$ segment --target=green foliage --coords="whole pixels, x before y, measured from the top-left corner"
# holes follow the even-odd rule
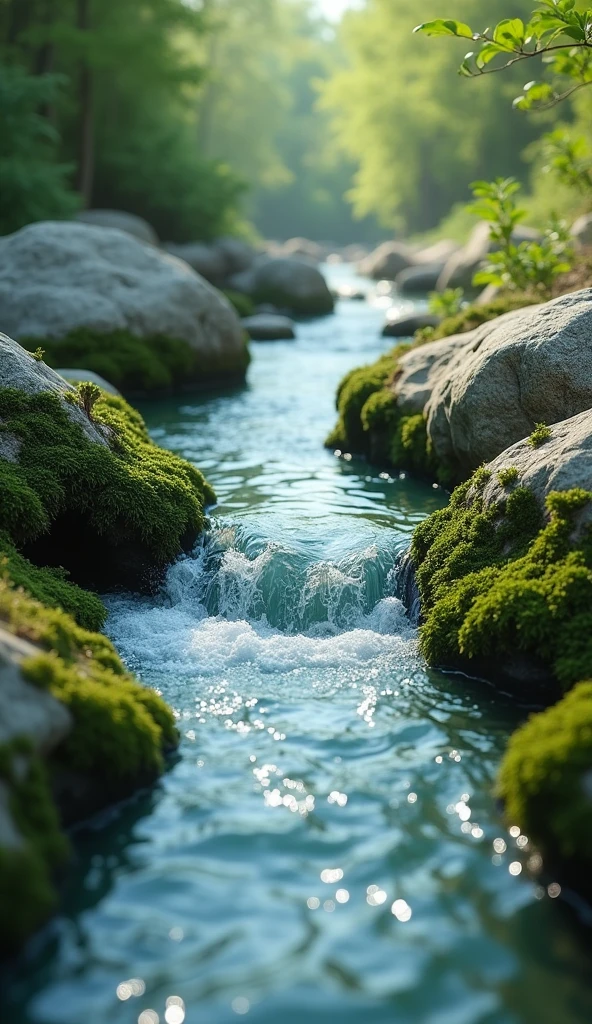
[[[588,862],[592,845],[592,802],[584,790],[584,778],[592,769],[592,682],[580,682],[554,707],[535,715],[511,737],[499,774],[498,792],[504,803],[508,821],[519,826],[524,833],[554,858],[559,856],[583,863]]]
[[[505,18],[492,28],[476,32],[465,23],[449,20],[439,19],[419,25],[415,31],[432,36],[452,36],[464,39],[470,39],[478,45],[478,49],[467,54],[460,68],[461,75],[469,77],[484,76],[532,59],[542,58],[551,80],[531,81],[525,85],[522,94],[514,102],[516,107],[523,110],[547,108],[563,100],[578,90],[592,83],[592,9],[581,10],[575,0],[540,0],[527,23],[518,18]]]
[[[55,907],[56,896],[52,883],[52,873],[67,858],[68,844],[60,829],[58,817],[45,768],[39,756],[34,754],[27,740],[18,738],[0,747],[0,778],[8,790],[11,816],[22,840],[21,848],[0,847],[0,901],[3,911],[0,920],[0,955],[6,955],[18,948],[33,931],[43,923]]]
[[[476,273],[473,280],[475,285],[493,285],[522,292],[534,291],[549,297],[555,277],[570,270],[573,253],[573,243],[566,225],[553,218],[540,241],[525,241],[517,244],[514,240],[515,229],[525,216],[526,211],[517,207],[515,197],[521,186],[512,178],[499,178],[492,182],[481,181],[471,184],[475,200],[471,207],[474,214],[490,224],[490,238],[498,247],[488,255],[485,267]]]
[[[536,499],[527,488],[517,487],[500,503],[485,504],[482,497],[484,475],[478,471],[471,480],[456,489],[447,508],[435,513],[415,531],[412,552],[425,618],[421,631],[421,646],[430,664],[453,665],[475,658],[494,658],[499,662],[519,651],[543,661],[549,671],[567,688],[587,674],[592,653],[592,543],[588,528],[579,542],[573,539],[574,524],[592,496],[580,490],[550,494],[547,500],[548,523],[544,524]]]
[[[44,361],[45,350],[38,346],[34,351],[30,353],[35,361],[40,362]]]
[[[559,128],[543,137],[542,141],[545,164],[544,171],[551,174],[562,184],[586,196],[592,195],[592,151],[586,137],[574,134],[566,128]]]
[[[246,341],[244,351],[231,359],[225,356],[209,357],[206,362],[185,341],[158,335],[139,339],[124,329],[103,333],[86,328],[77,328],[61,339],[44,339],[45,361],[52,367],[65,366],[90,370],[102,376],[117,388],[128,394],[163,392],[190,387],[193,383],[196,388],[219,374],[244,376],[250,359]]]
[[[464,296],[464,288],[450,288],[440,292],[432,292],[428,298],[428,304],[429,312],[436,316],[447,318],[456,316],[462,311]]]
[[[545,423],[537,423],[534,430],[529,437],[527,443],[533,448],[538,448],[552,437],[552,431]]]
[[[438,327],[425,329],[417,332],[415,338],[417,342],[423,343],[467,332],[506,313],[535,303],[539,300],[534,295],[517,294],[513,292],[507,292],[491,302],[483,305],[473,304],[465,307],[458,315],[445,319]]]
[[[8,66],[0,62],[0,235],[16,231],[29,222],[70,216],[77,209],[77,199],[68,186],[69,166],[55,160],[60,138],[51,123],[39,113],[40,108],[54,101],[59,83],[54,76],[29,76],[23,69]]]
[[[517,468],[514,466],[510,466],[499,471],[497,475],[500,483],[504,488],[508,488],[519,481],[519,474]]]
[[[418,0],[372,0],[345,16],[339,35],[345,56],[327,84],[321,86],[321,105],[331,113],[336,141],[344,155],[358,166],[349,195],[357,215],[375,214],[383,225],[401,232],[422,232],[433,228],[463,196],[472,179],[507,174],[521,175],[523,168],[520,150],[540,135],[543,128],[504,106],[499,93],[514,95],[522,82],[519,68],[508,71],[508,82],[485,78],[475,90],[453,73],[469,45],[464,37],[428,47],[422,37],[411,33],[418,19]],[[534,0],[488,0],[486,18],[497,21],[513,9],[526,19]],[[475,0],[455,0],[455,8],[461,21],[470,21],[476,9]],[[442,9],[442,0],[423,0],[420,9],[425,19],[438,16]]]
[[[11,388],[0,389],[0,426],[22,442],[18,463],[0,461],[0,530],[5,531],[17,546],[32,543],[52,529],[54,520],[68,512],[93,538],[93,552],[80,551],[79,558],[92,555],[98,567],[109,551],[119,551],[127,545],[138,551],[157,568],[166,566],[205,526],[203,507],[215,497],[199,471],[172,453],[154,446],[138,413],[114,396],[104,395],[95,407],[111,444],[92,443],[69,417],[66,406],[56,394],[46,392],[28,395]],[[67,537],[69,545],[76,546],[77,536]],[[117,559],[111,559],[112,572],[117,573]]]

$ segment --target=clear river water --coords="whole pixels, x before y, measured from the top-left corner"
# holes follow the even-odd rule
[[[492,782],[508,737],[525,712],[483,683],[428,671],[417,651],[416,634],[396,596],[395,562],[420,520],[447,500],[444,491],[322,449],[322,440],[334,422],[334,388],[346,370],[377,357],[392,344],[378,336],[384,312],[372,303],[341,301],[334,317],[299,324],[297,341],[254,345],[248,386],[228,394],[163,402],[143,408],[155,440],[200,465],[220,496],[206,541],[172,568],[159,598],[110,596],[108,631],[130,667],[163,694],[176,711],[182,740],[178,755],[156,787],[78,829],[60,915],[32,943],[4,981],[2,1020],[13,1024],[229,1024],[243,1017],[255,1024],[583,1024],[592,1021],[589,934],[566,903],[527,874],[527,840],[508,834],[492,796]]]

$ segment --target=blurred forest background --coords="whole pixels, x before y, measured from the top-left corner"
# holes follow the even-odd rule
[[[542,136],[559,123],[567,123],[576,135],[590,135],[592,100],[586,93],[550,113],[527,116],[512,109],[511,101],[524,83],[523,69],[470,82],[455,73],[467,47],[466,41],[430,41],[411,33],[416,22],[446,15],[472,22],[530,15],[530,0],[366,0],[346,12],[340,21],[326,20],[331,4],[320,0],[0,0],[0,233],[12,232],[32,220],[67,217],[82,207],[109,207],[137,214],[152,223],[162,239],[180,242],[231,233],[282,240],[297,235],[336,243],[373,242],[393,235],[444,234],[461,238],[473,224],[463,210],[471,180],[512,174],[525,183],[531,219],[546,217],[552,209],[568,217],[581,211],[582,196],[546,175]]]

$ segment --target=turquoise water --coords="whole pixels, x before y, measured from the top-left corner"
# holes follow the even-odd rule
[[[63,912],[34,942],[6,981],[2,1019],[9,1024],[226,1024],[243,1017],[255,1024],[579,1024],[592,1020],[587,934],[566,905],[520,870],[532,854],[507,833],[490,794],[504,744],[524,712],[483,684],[427,671],[417,651],[415,633],[396,596],[395,559],[407,546],[415,524],[447,499],[442,491],[323,450],[321,441],[334,421],[333,394],[341,374],[389,348],[378,336],[382,310],[365,303],[341,303],[334,317],[300,325],[296,343],[256,344],[247,388],[221,396],[164,403],[144,408],[154,438],[200,465],[220,495],[207,542],[172,568],[159,599],[110,597],[109,631],[123,656],[148,684],[159,688],[175,709],[182,738],[179,755],[157,787],[76,832],[76,857],[65,883]]]

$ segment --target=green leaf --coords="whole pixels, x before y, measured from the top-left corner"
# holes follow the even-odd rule
[[[470,27],[466,24],[458,21],[443,19],[439,19],[418,25],[413,32],[421,32],[429,36],[452,36],[473,39],[474,34]]]
[[[486,43],[481,49],[475,58],[475,62],[478,68],[483,68],[492,61],[495,57],[501,53],[507,53],[507,50],[495,43]]]
[[[521,47],[525,39],[526,33],[525,26],[520,18],[503,20],[495,28],[493,37],[495,42],[506,47],[517,48]]]

